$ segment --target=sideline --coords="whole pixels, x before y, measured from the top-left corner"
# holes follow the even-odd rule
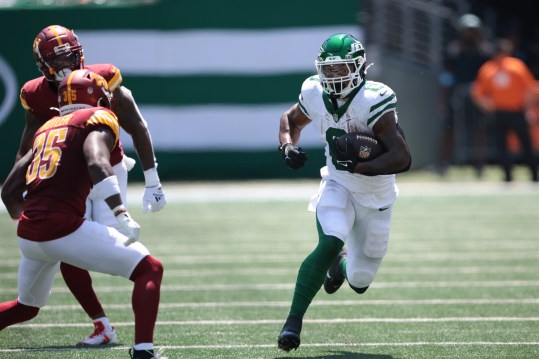
[[[197,182],[176,182],[162,183],[167,195],[167,201],[174,202],[203,202],[226,201],[266,201],[303,200],[307,203],[310,197],[318,192],[319,180],[273,180],[269,181]],[[421,182],[397,181],[400,197],[424,196],[462,196],[507,195],[526,195],[539,194],[539,184],[528,182],[516,182],[507,184],[502,182]],[[128,185],[128,200],[142,198],[144,188],[141,183]]]
[[[299,180],[267,180],[233,181],[201,182],[163,182],[163,187],[166,193],[167,201],[171,203],[246,201],[265,201],[304,200],[307,204],[310,197],[318,191],[319,180],[315,179],[311,180],[303,179]],[[528,182],[521,182],[505,183],[497,181],[428,182],[418,181],[397,180],[399,191],[399,196],[403,197],[422,196],[451,196],[518,195],[539,195],[539,184]],[[143,195],[144,187],[143,183],[129,183],[128,190],[128,206],[138,205]],[[0,212],[5,212],[5,206],[0,201]]]

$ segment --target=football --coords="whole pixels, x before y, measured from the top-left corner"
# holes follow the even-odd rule
[[[371,160],[375,158],[384,152],[384,148],[375,137],[370,134],[363,132],[350,132],[340,136],[335,140],[335,144],[338,150],[342,153],[346,153],[351,150],[347,147],[352,145],[352,149],[360,162]]]

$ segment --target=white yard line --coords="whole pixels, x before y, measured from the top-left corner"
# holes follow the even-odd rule
[[[422,306],[427,305],[431,306],[466,305],[535,305],[539,304],[539,298],[529,298],[525,299],[435,299],[413,300],[314,300],[311,305],[317,307],[332,306],[347,307],[362,306]],[[250,308],[254,307],[261,308],[290,307],[290,301],[228,301],[224,302],[207,302],[203,303],[195,302],[177,303],[160,303],[160,309],[167,309],[188,308],[192,309],[203,308]],[[48,305],[42,308],[43,311],[60,311],[73,310],[80,311],[80,305],[76,304],[68,305]],[[124,310],[132,310],[131,304],[106,304],[107,309]]]
[[[430,288],[511,288],[530,287],[534,288],[539,286],[539,280],[510,280],[488,281],[479,280],[477,281],[460,281],[437,281],[395,282],[374,282],[370,287],[380,289]],[[293,290],[295,283],[285,283],[281,284],[267,283],[260,283],[258,284],[211,284],[189,285],[161,285],[161,292],[171,292],[175,291],[182,292],[205,291],[227,291],[256,290],[260,291]],[[132,292],[132,285],[116,285],[114,286],[94,286],[94,290],[99,293],[113,293]],[[52,288],[53,293],[70,293],[69,289],[65,286]],[[8,289],[0,288],[0,294],[17,294],[17,287]]]
[[[441,317],[427,317],[419,318],[416,317],[412,318],[345,318],[323,319],[304,319],[303,324],[320,324],[367,323],[444,323],[453,322],[457,323],[468,322],[539,322],[539,317]],[[260,320],[196,320],[174,321],[157,321],[156,326],[188,326],[199,325],[203,326],[212,325],[274,325],[282,324],[282,319],[265,319]],[[17,327],[24,328],[35,328],[40,329],[44,328],[71,327],[87,327],[89,322],[73,323],[56,323],[17,324],[12,326],[13,328]],[[133,326],[135,322],[116,322],[113,324],[117,327]]]
[[[456,267],[445,268],[437,267],[401,267],[395,266],[390,267],[386,266],[383,270],[383,274],[412,274],[421,275],[444,274],[517,274],[525,273],[539,272],[539,266],[534,265],[524,266],[496,266],[484,265],[486,266]],[[245,266],[241,268],[223,268],[219,269],[219,275],[252,276],[254,272],[259,275],[269,276],[296,275],[298,270],[295,264],[286,268],[276,268],[260,269],[257,265],[256,268]],[[167,269],[166,274],[167,278],[196,278],[215,277],[216,269]],[[7,279],[17,280],[18,274],[16,270],[11,272],[0,273],[0,280]],[[110,277],[110,275],[99,273],[92,273],[92,278],[97,278]],[[18,262],[12,265],[17,266]]]
[[[377,342],[355,343],[302,343],[301,348],[329,348],[376,347],[402,347],[425,346],[443,346],[447,347],[464,346],[498,346],[502,347],[507,346],[538,346],[539,342],[489,342],[481,341],[459,342]],[[200,349],[253,349],[276,348],[276,343],[270,344],[243,344],[229,345],[225,344],[221,345],[172,345],[158,346],[159,349],[179,350]],[[40,352],[64,352],[82,350],[87,350],[71,347],[63,348],[59,347],[57,348],[35,348],[13,349],[0,349],[0,353]],[[114,346],[101,349],[102,350],[110,350],[121,351],[128,350],[130,346]]]

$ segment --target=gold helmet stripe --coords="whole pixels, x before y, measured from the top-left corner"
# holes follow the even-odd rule
[[[58,32],[56,30],[55,26],[49,26],[49,29],[53,32],[58,43],[58,45],[62,45],[62,41],[60,36]]]
[[[74,93],[71,88],[72,80],[74,76],[76,73],[76,71],[72,71],[69,75],[67,81],[67,88],[62,95],[64,96],[64,100],[67,101],[67,104],[73,104],[73,101],[76,100],[76,96],[72,96]]]

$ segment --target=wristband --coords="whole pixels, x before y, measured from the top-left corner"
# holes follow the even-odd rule
[[[127,210],[123,204],[121,204],[112,209],[113,212],[115,217],[117,217],[119,214],[127,212]]]
[[[109,197],[116,194],[120,194],[120,190],[118,181],[117,177],[114,175],[106,178],[94,185],[93,192],[93,198],[100,199],[104,200]]]
[[[155,167],[144,171],[145,183],[146,187],[154,187],[159,185],[160,183],[159,177],[157,171],[157,167]]]

